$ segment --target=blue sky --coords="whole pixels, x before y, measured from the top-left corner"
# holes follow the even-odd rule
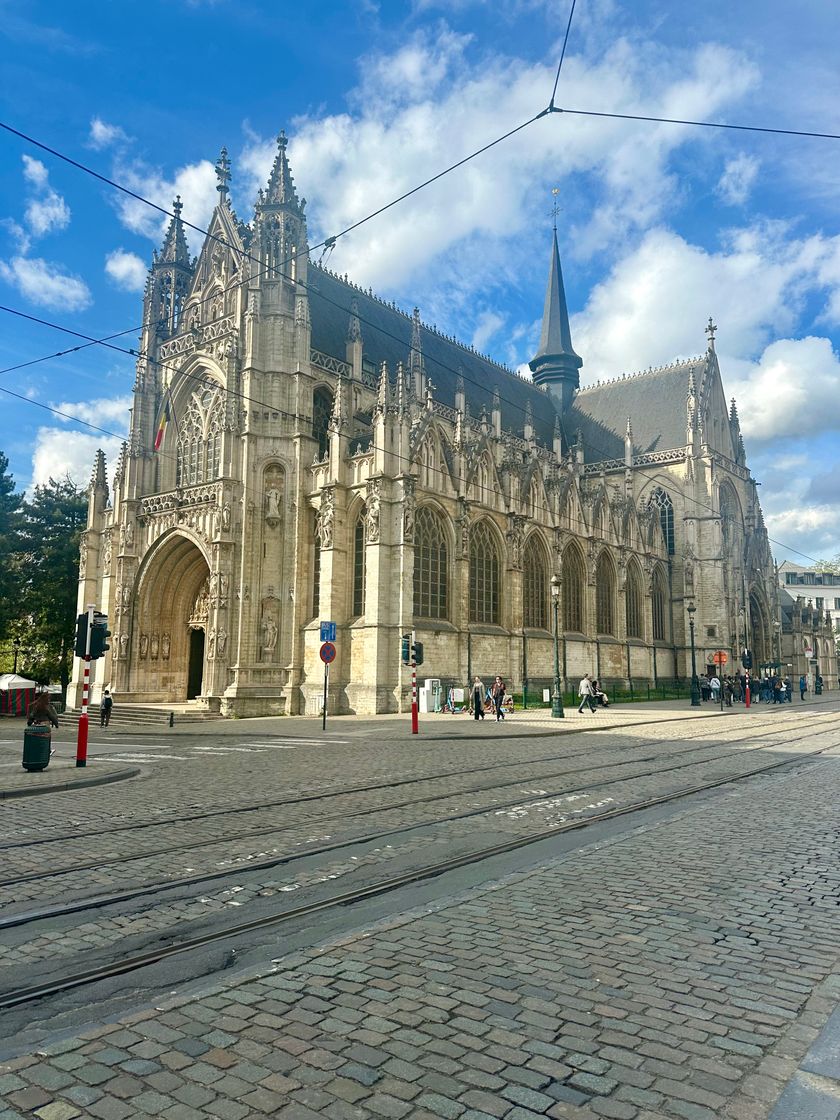
[[[840,554],[840,240],[836,202],[840,186],[840,142],[552,115],[337,243],[328,265],[408,309],[418,303],[424,320],[517,367],[536,349],[548,257],[553,186],[559,188],[559,235],[576,349],[584,358],[583,382],[699,353],[705,347],[704,324],[713,315],[727,396],[736,396],[748,453],[772,537],[815,558]],[[337,231],[546,106],[569,10],[565,0],[421,0],[404,4],[357,0],[290,5],[258,0],[178,0],[67,5],[56,0],[0,1],[3,120],[167,207],[179,191],[187,220],[205,226],[216,197],[213,164],[225,144],[233,162],[232,199],[241,218],[250,219],[256,189],[268,174],[278,130],[285,127],[297,186],[307,200],[312,242]],[[561,106],[840,132],[839,8],[822,0],[770,1],[578,0],[556,102]],[[0,183],[0,303],[98,337],[140,324],[143,275],[163,229],[160,215],[10,135],[1,135],[4,174]],[[66,472],[86,482],[97,445],[113,459],[118,442],[47,414],[35,402],[53,405],[116,433],[125,432],[133,369],[129,357],[93,347],[0,377],[27,401],[0,396],[0,444],[21,487]],[[65,335],[2,313],[0,369],[70,346]]]

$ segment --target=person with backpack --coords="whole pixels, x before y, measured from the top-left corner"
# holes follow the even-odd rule
[[[113,704],[112,698],[108,689],[105,689],[100,706],[100,726],[107,727],[110,721]]]

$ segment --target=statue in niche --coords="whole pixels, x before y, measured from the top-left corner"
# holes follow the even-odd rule
[[[112,551],[112,534],[110,529],[105,531],[104,540],[103,570],[105,574],[109,574],[111,569]]]
[[[152,660],[158,660],[160,649],[160,639],[159,634],[153,632],[150,642],[150,655]]]
[[[217,652],[217,656],[222,657],[225,652],[227,637],[227,631],[223,628],[219,628],[217,635],[217,641],[216,646]]]
[[[123,584],[122,593],[122,600],[123,606],[127,607],[130,603],[131,595],[131,587],[130,583]]]
[[[171,640],[169,633],[164,633],[161,638],[161,655],[163,660],[168,660],[170,655]]]
[[[231,521],[231,508],[230,504],[226,502],[223,507],[221,516],[222,524],[222,529],[227,532],[230,529]]]
[[[210,629],[207,639],[207,657],[209,661],[215,659],[216,653],[216,648],[217,632],[215,627]]]
[[[322,549],[332,548],[333,544],[334,514],[334,497],[331,490],[325,488],[318,514],[317,527]]]
[[[147,659],[149,648],[149,638],[148,634],[143,633],[140,637],[139,650],[141,659]]]
[[[127,633],[123,633],[119,635],[119,643],[120,655],[124,660],[127,655],[129,637]]]
[[[275,486],[267,490],[266,495],[266,510],[265,514],[266,520],[269,524],[279,522],[282,517],[282,511],[281,506],[282,494],[279,488]]]
[[[125,528],[125,543],[128,548],[132,548],[134,544],[134,525],[133,521],[128,521]]]
[[[369,481],[366,505],[366,530],[367,540],[372,543],[378,542],[380,535],[380,500],[381,484],[379,479]]]
[[[79,575],[80,579],[84,579],[86,575],[87,555],[87,545],[86,534],[83,534],[81,539],[79,548],[80,554]]]
[[[269,655],[273,654],[277,643],[279,631],[273,615],[270,611],[266,611],[264,616],[262,629],[263,635],[263,655]]]

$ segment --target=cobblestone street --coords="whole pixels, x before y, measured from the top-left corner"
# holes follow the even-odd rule
[[[637,711],[608,727],[545,737],[545,725],[482,729],[480,739],[442,739],[410,740],[384,723],[374,740],[347,721],[318,748],[269,735],[226,726],[171,736],[156,763],[132,762],[145,776],[108,785],[9,801],[4,805],[3,917],[20,910],[136,883],[161,881],[167,862],[153,851],[179,838],[192,872],[269,847],[295,848],[323,815],[366,811],[377,825],[412,826],[413,844],[372,861],[434,856],[480,832],[551,838],[565,809],[546,795],[583,775],[592,799],[604,788],[620,802],[689,786],[701,751],[704,781],[780,760],[796,764],[750,777],[640,822],[630,815],[607,836],[578,831],[574,842],[514,873],[489,859],[456,889],[429,887],[422,905],[398,905],[377,921],[347,915],[345,932],[320,938],[315,924],[307,948],[284,955],[282,939],[258,966],[234,967],[148,1001],[138,989],[132,1010],[98,1016],[92,1007],[84,1025],[50,1036],[35,1050],[6,1041],[0,1060],[0,1120],[149,1117],[308,1120],[446,1120],[591,1120],[600,1116],[628,1120],[835,1120],[840,1112],[840,1069],[836,1068],[840,971],[837,712],[828,704],[804,717],[796,710],[665,719]],[[75,951],[62,933],[20,945],[34,957]],[[95,850],[105,862],[72,876],[97,822],[109,822]],[[140,739],[124,732],[107,765],[127,765]],[[154,928],[153,899],[116,929]],[[227,818],[225,812],[275,800],[285,804]],[[346,857],[336,854],[323,866],[338,879]],[[487,807],[456,830],[458,810]],[[424,821],[449,820],[438,840]],[[325,792],[339,794],[336,805],[319,802]],[[336,818],[335,836],[353,836]],[[212,810],[218,817],[177,823]],[[236,840],[245,823],[255,836]]]

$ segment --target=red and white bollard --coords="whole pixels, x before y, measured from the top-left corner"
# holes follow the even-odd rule
[[[412,734],[418,734],[419,730],[417,684],[415,651],[416,631],[412,630],[411,635],[411,654],[412,676],[411,729]]]
[[[88,654],[84,660],[82,699],[82,708],[78,726],[76,762],[76,767],[85,767],[87,759],[88,731],[88,725],[89,721],[88,710],[90,667],[90,657]]]

